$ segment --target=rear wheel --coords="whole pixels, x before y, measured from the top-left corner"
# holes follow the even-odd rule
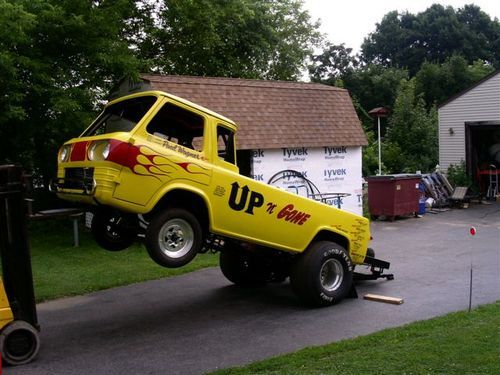
[[[0,335],[0,345],[2,358],[8,365],[20,365],[25,364],[33,360],[36,356],[39,350],[40,345],[39,334],[37,330],[31,325],[25,321],[17,320],[7,325],[2,331]]]
[[[312,244],[305,252],[297,258],[292,266],[290,278],[292,287],[297,296],[308,304],[315,306],[327,306],[337,303],[347,296],[351,287],[353,276],[353,267],[349,256],[346,250],[341,246],[333,242],[321,241]]]
[[[117,211],[111,210],[98,210],[93,215],[91,226],[91,231],[95,240],[99,246],[108,251],[118,251],[123,250],[131,246],[137,237],[137,226],[136,219],[132,219],[132,216],[128,216]]]
[[[202,248],[203,242],[203,235],[202,228],[198,220],[193,214],[186,210],[181,208],[172,208],[159,213],[153,218],[148,227],[145,241],[146,247],[151,258],[157,263],[162,266],[170,268],[175,268],[183,266],[190,262]]]

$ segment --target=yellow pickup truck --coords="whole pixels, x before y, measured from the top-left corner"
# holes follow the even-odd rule
[[[59,150],[57,177],[51,185],[60,198],[88,205],[93,211],[91,230],[97,243],[107,250],[115,251],[127,248],[138,238],[142,238],[152,260],[165,267],[179,267],[189,263],[199,252],[220,251],[220,266],[223,273],[231,282],[238,284],[260,284],[270,281],[284,281],[288,276],[296,294],[310,304],[323,306],[338,302],[352,290],[354,265],[368,264],[372,266],[372,277],[387,277],[381,273],[390,264],[376,259],[368,246],[370,238],[369,222],[366,218],[343,211],[318,201],[299,196],[241,175],[236,163],[236,124],[228,118],[181,98],[159,91],[147,91],[122,97],[108,103],[103,111],[81,136],[65,143]]]

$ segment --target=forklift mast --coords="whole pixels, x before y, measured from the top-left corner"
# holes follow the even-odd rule
[[[25,200],[27,192],[27,181],[21,167],[10,165],[1,165],[0,170],[0,257],[2,265],[2,277],[3,283],[0,283],[0,348],[3,361],[12,365],[24,364],[32,360],[37,354],[39,347],[39,331],[34,292],[30,253],[27,229],[27,213]]]

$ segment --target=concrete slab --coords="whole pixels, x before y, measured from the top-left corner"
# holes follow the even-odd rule
[[[474,205],[466,209],[426,215],[422,218],[409,218],[388,222],[377,221],[372,224],[373,244],[377,257],[390,261],[395,280],[366,281],[358,285],[358,294],[371,293],[404,298],[404,305],[393,305],[359,299],[349,299],[336,306],[319,309],[309,309],[300,305],[287,284],[277,285],[255,289],[241,289],[231,285],[216,268],[203,270],[177,277],[122,287],[78,297],[56,300],[38,305],[42,345],[39,357],[35,362],[21,367],[4,369],[5,374],[200,374],[216,369],[239,365],[297,350],[307,346],[324,344],[373,332],[383,329],[468,308],[470,269],[472,262],[473,272],[473,306],[500,300],[500,204]],[[477,227],[477,234],[473,239],[469,234],[469,226]]]

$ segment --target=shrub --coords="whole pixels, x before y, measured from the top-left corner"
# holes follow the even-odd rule
[[[472,179],[467,173],[465,162],[462,160],[460,164],[458,165],[451,164],[448,168],[447,173],[447,177],[451,185],[455,187],[458,186],[465,186],[470,187],[473,183]]]

